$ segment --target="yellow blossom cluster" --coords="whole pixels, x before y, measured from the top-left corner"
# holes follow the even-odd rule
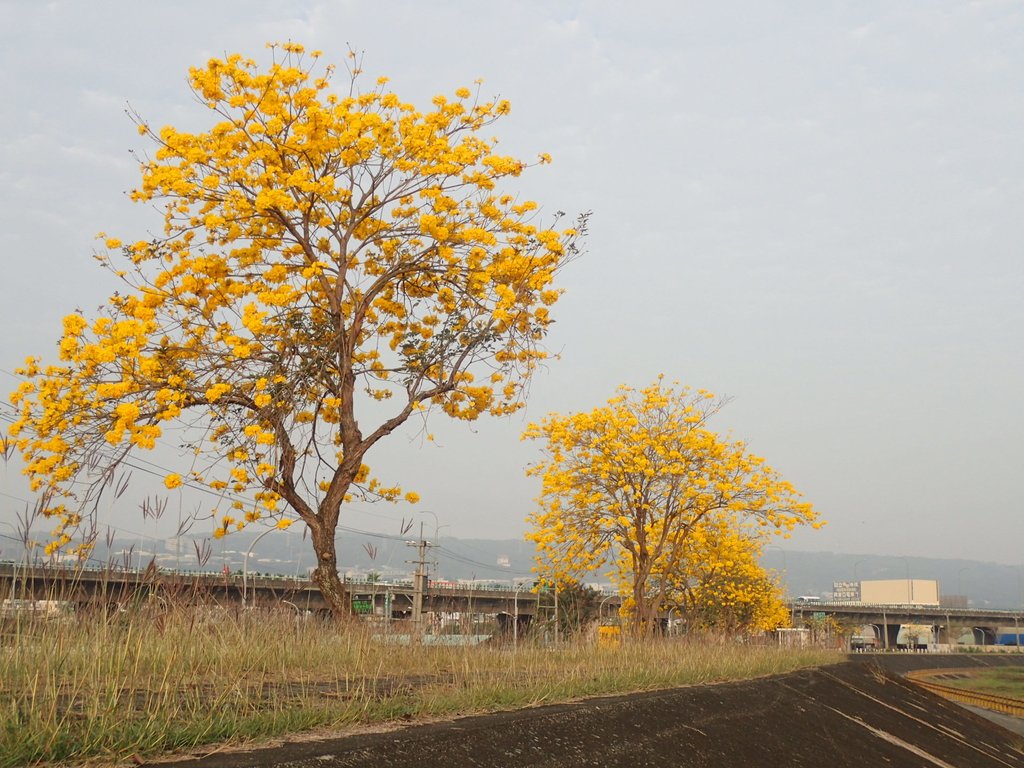
[[[268,515],[279,517],[286,505],[311,528],[324,573],[333,572],[333,535],[340,505],[354,496],[398,500],[403,492],[361,473],[365,452],[418,411],[435,406],[457,419],[506,414],[521,408],[523,384],[546,354],[541,344],[560,293],[554,277],[575,252],[586,218],[573,227],[541,226],[536,204],[500,190],[502,181],[519,175],[529,164],[501,154],[485,132],[510,106],[461,88],[421,111],[388,89],[386,78],[362,91],[356,69],[339,93],[331,91],[333,69],[295,43],[273,46],[273,64],[264,68],[238,54],[211,60],[189,72],[191,88],[213,117],[207,131],[155,128],[137,115],[139,133],[156,143],[131,199],[163,209],[163,232],[134,242],[101,234],[99,258],[124,284],[95,319],[69,314],[60,347],[62,365],[43,367],[33,358],[21,370],[24,381],[11,398],[20,413],[11,430],[34,488],[60,493],[103,449],[152,448],[171,421],[193,427],[196,470],[166,477],[168,489],[186,483],[256,500],[253,506],[219,518],[221,533]],[[362,412],[381,414],[374,400],[394,403],[391,412],[374,425],[359,425]]]
[[[774,576],[759,564],[764,538],[729,514],[719,513],[705,519],[690,534],[684,556],[662,575],[668,585],[666,604],[680,609],[691,627],[728,634],[772,630],[789,624],[790,615],[783,601],[782,590]]]
[[[537,543],[542,570],[562,580],[612,563],[632,609],[636,631],[651,631],[668,595],[673,575],[684,572],[702,527],[723,522],[751,527],[757,536],[770,532],[786,535],[798,524],[818,525],[813,508],[761,458],[750,454],[742,442],[728,442],[707,428],[707,422],[722,404],[710,392],[669,385],[662,378],[640,391],[622,386],[605,407],[565,416],[554,414],[527,428],[523,438],[543,441],[545,456],[526,471],[542,481],[538,509],[529,517],[533,527],[528,537]]]
[[[471,100],[469,89],[459,89],[454,100],[437,96],[432,113],[421,113],[379,84],[371,91],[339,97],[328,93],[330,70],[319,78],[300,64],[300,49],[289,43],[286,60],[264,72],[237,54],[190,71],[193,90],[222,118],[212,131],[200,134],[142,128],[160,144],[154,160],[144,165],[142,185],[132,193],[136,200],[165,199],[165,241],[138,243],[128,249],[135,263],[156,260],[168,264],[153,285],[211,322],[190,325],[191,332],[226,347],[237,361],[269,352],[277,345],[266,342],[302,334],[304,343],[344,333],[352,363],[369,382],[371,396],[386,400],[399,388],[391,383],[410,374],[423,382],[450,416],[471,419],[484,412],[503,414],[521,407],[518,382],[545,356],[537,344],[550,322],[549,308],[560,295],[550,284],[573,247],[575,229],[543,229],[535,223],[536,204],[495,191],[501,178],[520,175],[526,163],[494,153],[495,141],[479,134],[509,108],[506,102]],[[486,350],[492,378],[475,388],[459,361],[466,352],[475,360]],[[296,306],[310,321],[296,329]],[[226,310],[231,310],[231,324],[214,322]]]

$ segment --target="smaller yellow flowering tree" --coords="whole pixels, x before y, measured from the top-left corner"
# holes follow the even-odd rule
[[[746,633],[772,630],[789,624],[789,614],[783,599],[783,592],[774,575],[759,565],[763,536],[748,530],[727,515],[719,513],[711,516],[691,532],[686,560],[677,571],[666,575],[669,585],[667,601],[685,616],[690,627],[727,634]]]
[[[340,94],[331,92],[331,71],[296,43],[272,47],[274,61],[267,70],[236,54],[190,70],[189,81],[196,98],[210,109],[212,126],[195,133],[138,122],[139,132],[156,144],[153,156],[141,162],[141,183],[131,197],[163,211],[163,232],[129,244],[108,237],[98,258],[123,284],[95,319],[76,312],[65,319],[59,366],[28,360],[12,400],[21,413],[9,431],[24,459],[33,488],[53,498],[46,512],[61,519],[56,546],[64,545],[98,490],[88,470],[113,466],[131,450],[151,449],[171,424],[197,458],[184,472],[168,474],[165,486],[202,485],[226,496],[218,534],[266,517],[287,526],[286,509],[307,524],[318,563],[313,576],[336,613],[346,609],[336,563],[335,538],[342,506],[355,495],[393,500],[403,497],[401,489],[373,478],[363,457],[415,413],[435,407],[454,418],[472,420],[485,413],[505,415],[521,407],[525,383],[544,354],[543,341],[557,297],[556,274],[575,252],[581,228],[542,226],[536,204],[499,189],[528,165],[496,151],[496,141],[483,133],[510,110],[506,101],[482,99],[463,87],[421,112],[389,90],[385,77],[361,90],[357,67]]]
[[[529,518],[533,528],[527,536],[537,544],[540,571],[562,580],[613,563],[636,633],[652,633],[674,583],[671,576],[685,573],[692,551],[692,538],[708,520],[732,520],[759,530],[784,533],[801,524],[817,525],[815,510],[792,487],[741,442],[726,441],[707,428],[707,421],[722,405],[710,392],[669,385],[662,378],[640,391],[624,386],[604,407],[568,416],[553,414],[527,428],[523,438],[543,441],[543,458],[527,468],[527,474],[541,479],[539,507]]]

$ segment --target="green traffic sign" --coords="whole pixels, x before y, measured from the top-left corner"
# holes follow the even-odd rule
[[[372,600],[354,599],[352,601],[352,609],[355,614],[373,614],[373,604]]]

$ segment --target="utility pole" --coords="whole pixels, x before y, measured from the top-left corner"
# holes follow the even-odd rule
[[[557,577],[554,582],[554,644],[557,646],[560,640],[559,613],[558,586]]]
[[[423,637],[423,601],[428,585],[427,556],[427,550],[438,545],[423,539],[423,524],[420,523],[420,537],[418,541],[406,542],[407,546],[417,547],[417,557],[414,561],[405,561],[416,565],[416,570],[414,576],[413,613],[414,633],[417,638]]]

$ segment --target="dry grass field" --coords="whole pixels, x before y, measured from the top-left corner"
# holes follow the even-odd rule
[[[504,710],[595,695],[649,690],[774,674],[834,661],[837,655],[817,650],[788,650],[709,639],[660,639],[605,647],[588,637],[556,645],[498,642],[472,647],[389,644],[364,625],[298,620],[294,613],[233,613],[221,610],[146,606],[132,611],[49,617],[18,615],[5,619],[0,636],[0,767],[21,766],[44,762],[126,759],[226,741],[235,743],[322,727],[329,728]]]

